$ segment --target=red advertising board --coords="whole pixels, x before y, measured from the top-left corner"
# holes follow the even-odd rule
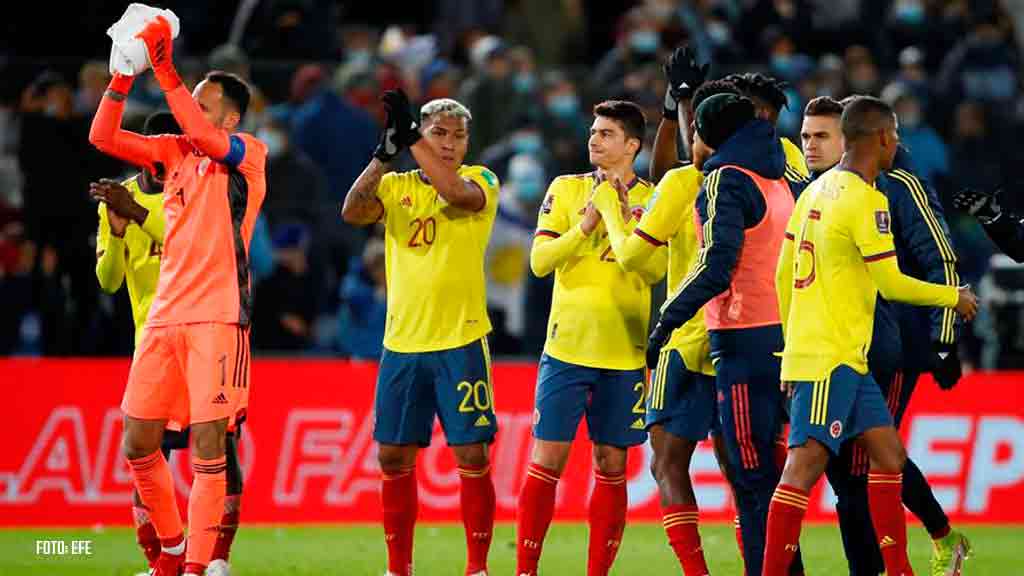
[[[252,399],[241,445],[241,458],[245,472],[244,515],[250,522],[364,522],[377,520],[379,476],[372,439],[372,406],[376,368],[374,364],[308,360],[256,360],[252,369]],[[0,424],[0,526],[129,524],[130,475],[120,452],[121,417],[118,407],[128,369],[128,360],[61,360],[0,359],[7,414]],[[930,479],[941,502],[956,521],[1024,523],[1024,373],[972,373],[954,391],[942,392],[927,378],[920,382],[903,429],[910,455]],[[491,452],[500,520],[513,520],[517,495],[528,462],[536,366],[530,364],[495,363],[494,384],[499,433]],[[417,468],[420,484],[421,520],[458,521],[458,475],[439,429],[435,430],[434,443],[421,453]],[[584,519],[592,482],[589,447],[583,427],[559,489],[556,514],[559,519]],[[732,503],[709,446],[701,446],[691,466],[704,519],[732,518]],[[628,474],[631,518],[660,520],[655,485],[648,471],[650,452],[646,446],[632,450]],[[822,481],[812,496],[809,518],[818,521],[834,518],[830,494]],[[188,456],[180,453],[172,461],[177,488],[184,503],[190,480]]]

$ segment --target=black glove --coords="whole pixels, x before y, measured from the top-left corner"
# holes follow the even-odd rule
[[[932,371],[933,376],[939,386],[943,390],[950,390],[957,384],[962,375],[961,362],[956,347],[948,349],[936,347],[934,351],[934,355]]]
[[[671,96],[677,103],[682,100],[692,98],[694,91],[705,81],[711,64],[698,65],[696,61],[696,53],[687,45],[677,47],[664,66],[664,71],[669,87],[669,92]]]
[[[953,194],[953,202],[955,209],[966,212],[975,217],[984,224],[991,223],[998,219],[1002,212],[999,203],[999,196],[1002,190],[997,190],[991,194],[971,189],[963,189]]]
[[[678,117],[677,112],[678,104],[672,96],[670,86],[666,91],[663,103],[663,118],[674,122],[678,122]]]
[[[411,105],[405,93],[400,89],[386,91],[382,97],[383,104],[387,110],[389,118],[394,120],[397,133],[396,137],[398,145],[402,148],[409,148],[423,137],[419,131],[419,122],[414,116]]]
[[[374,158],[386,164],[391,161],[402,151],[398,147],[398,130],[394,125],[394,120],[388,112],[387,119],[384,124],[384,131],[381,132],[381,138],[374,150]]]
[[[651,370],[656,370],[661,350],[670,338],[672,331],[666,328],[659,322],[652,331],[649,337],[646,353],[646,358],[647,368]]]

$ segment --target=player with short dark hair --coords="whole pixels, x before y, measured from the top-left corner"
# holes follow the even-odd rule
[[[944,244],[948,244],[947,228],[936,196],[928,186],[905,170],[896,179],[894,170],[880,176],[876,183],[889,200],[896,253],[901,268],[909,275],[956,286],[956,277],[950,277]],[[838,498],[836,507],[851,576],[876,576],[884,567],[868,509],[867,482],[868,463],[865,451],[851,441],[842,445],[839,455],[830,460],[825,473]],[[927,311],[890,303],[879,296],[875,310],[874,328],[868,358],[870,372],[886,398],[898,430],[919,373],[906,363],[901,334],[915,329],[901,327],[899,319],[915,313]],[[903,473],[903,499],[906,507],[920,519],[933,539],[931,564],[933,571],[950,569],[962,561],[970,551],[970,544],[962,534],[952,529],[927,480],[912,459],[908,458]],[[805,110],[801,135],[809,165],[816,178],[839,163],[843,153],[841,127],[842,104],[828,97],[820,97],[809,102]],[[901,148],[894,159],[894,169],[899,164],[907,164],[906,151]],[[941,324],[944,313],[930,314]]]
[[[403,91],[388,91],[382,96],[388,120],[373,158],[349,190],[340,213],[345,222],[362,227],[384,220],[388,319],[377,383],[374,433],[382,475],[382,520],[388,552],[388,575],[412,575],[414,534],[418,505],[415,467],[418,450],[430,444],[436,415],[453,451],[461,484],[461,508],[467,544],[466,575],[486,576],[496,503],[488,450],[497,431],[487,336],[491,329],[486,307],[484,255],[498,208],[499,180],[486,167],[463,164],[468,149],[472,114],[463,104],[451,99],[433,99],[422,106],[418,122]],[[394,158],[408,148],[420,169],[399,173],[390,171]]]
[[[595,465],[595,483],[590,502],[590,533],[587,574],[594,576],[608,574],[622,540],[627,508],[626,473],[627,449],[646,441],[644,418],[644,338],[650,314],[650,286],[660,280],[665,270],[664,252],[635,271],[627,272],[616,261],[599,205],[616,212],[625,226],[634,226],[652,193],[651,185],[634,174],[633,163],[643,143],[645,121],[641,108],[632,102],[608,101],[596,105],[589,143],[590,160],[597,170],[586,174],[560,176],[551,183],[540,211],[530,262],[533,273],[542,277],[555,272],[554,292],[544,352],[539,366],[533,426],[534,447],[518,506],[516,575],[536,576],[543,543],[554,512],[556,488],[582,416],[586,416]]]
[[[788,98],[785,92],[786,83],[775,78],[759,73],[728,74],[724,79],[732,82],[743,95],[751,99],[754,103],[757,117],[764,118],[776,126],[782,108],[788,107]],[[799,147],[785,137],[779,137],[785,152],[787,162],[786,179],[789,183],[795,197],[798,197],[809,182],[808,168]]]
[[[782,334],[771,280],[786,221],[793,207],[793,196],[785,180],[786,158],[772,123],[756,116],[754,102],[733,92],[717,93],[700,101],[695,112],[694,165],[705,174],[696,203],[701,248],[695,264],[678,286],[673,286],[648,343],[648,368],[657,366],[660,352],[671,333],[702,310],[709,335],[711,357],[716,370],[715,384],[718,407],[739,514],[746,570],[750,574],[760,573],[767,505],[780,473],[775,456],[777,438],[783,424],[783,398],[778,389],[779,360],[772,354],[782,347]],[[698,88],[695,102],[703,96]]]
[[[245,418],[249,387],[249,332],[252,310],[252,289],[248,255],[249,243],[265,191],[266,145],[250,135],[237,131],[248,103],[248,87],[229,76],[213,73],[189,94],[173,65],[171,27],[165,18],[157,17],[140,32],[156,79],[183,134],[144,136],[120,129],[125,102],[134,77],[115,74],[93,121],[89,139],[98,149],[155,173],[162,167],[166,175],[162,204],[167,222],[157,289],[132,363],[122,405],[125,414],[124,449],[137,488],[162,544],[154,569],[156,576],[202,575],[213,560],[224,519],[227,484],[226,434]],[[168,421],[190,426],[193,481],[188,510],[189,529],[187,551],[169,467],[160,447]]]
[[[803,153],[807,163],[812,179],[817,177],[837,164],[842,154],[842,137],[840,123],[843,110],[842,104],[827,95],[813,99],[806,104],[800,135]]]
[[[871,184],[882,172],[891,168],[899,144],[895,115],[889,106],[876,98],[860,97],[845,105],[841,123],[846,150],[838,166],[813,182],[800,198],[788,225],[776,275],[779,310],[784,322],[785,342],[782,364],[783,387],[791,393],[789,452],[783,476],[771,500],[763,576],[784,576],[798,547],[799,533],[811,489],[845,440],[859,437],[869,453],[871,473],[868,478],[869,508],[888,575],[894,576],[913,575],[906,553],[906,527],[901,497],[902,473],[907,456],[881,392],[868,370],[867,350],[872,336],[876,295],[917,305],[953,308],[970,319],[977,310],[976,297],[967,289],[923,282],[903,275],[896,263],[888,199]]]

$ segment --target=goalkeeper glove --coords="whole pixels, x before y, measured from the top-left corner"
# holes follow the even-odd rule
[[[393,120],[396,131],[396,142],[400,148],[409,148],[422,138],[419,128],[419,123],[414,116],[408,99],[405,93],[400,89],[386,91],[382,98],[384,105],[387,110],[389,118]]]
[[[156,80],[164,92],[169,92],[181,84],[181,80],[173,65],[172,53],[173,49],[173,41],[169,22],[163,16],[157,16],[154,20],[147,24],[143,30],[136,36],[146,44],[147,52]]]
[[[962,375],[961,362],[956,347],[950,349],[945,347],[936,347],[934,351],[932,373],[934,378],[939,386],[943,390],[950,390],[957,384]]]
[[[705,81],[711,64],[698,65],[696,61],[696,53],[687,45],[677,47],[663,68],[669,87],[669,92],[672,98],[678,103],[679,101],[692,98],[694,91]]]
[[[656,370],[661,350],[668,340],[671,335],[672,331],[663,326],[661,322],[658,322],[649,337],[646,353],[646,363],[649,370]]]
[[[991,194],[971,189],[963,189],[953,194],[953,201],[954,207],[975,217],[983,224],[989,224],[996,221],[1002,214],[1001,208],[999,204],[1000,189]]]

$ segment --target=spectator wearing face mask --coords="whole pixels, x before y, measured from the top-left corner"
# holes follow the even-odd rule
[[[371,238],[366,244],[361,257],[355,259],[342,283],[341,291],[342,305],[339,324],[339,335],[341,352],[355,359],[368,360],[380,359],[386,322],[386,283],[385,250],[384,242],[378,238]]]
[[[276,118],[271,120],[258,132],[258,136],[268,147],[268,190],[272,191],[265,200],[262,211],[272,231],[276,231],[282,225],[293,222],[303,223],[313,231],[314,240],[318,234],[325,213],[331,213],[333,225],[333,209],[327,193],[326,180],[321,169],[301,151],[292,146],[291,139],[286,125]]]
[[[616,96],[615,92],[629,71],[635,67],[660,62],[660,51],[662,47],[661,31],[663,22],[657,11],[645,6],[639,6],[626,13],[623,17],[616,43],[603,57],[590,77],[589,91],[598,99]]]
[[[550,165],[550,155],[545,146],[541,123],[533,115],[523,114],[513,120],[511,129],[506,136],[484,149],[481,156],[481,163],[491,168],[502,182],[508,178],[510,161],[516,155],[527,155],[541,162],[544,166],[545,172],[554,173]]]
[[[310,233],[302,224],[291,224],[280,228],[273,234],[274,272],[257,287],[258,298],[254,308],[254,319],[253,344],[257,349],[279,351],[296,351],[308,349],[312,342],[312,330],[315,313],[315,283],[310,273],[308,258],[308,248],[310,244]]]
[[[544,167],[535,155],[519,152],[508,161],[508,174],[504,177],[499,206],[486,254],[485,267],[487,282],[488,311],[494,327],[490,342],[493,352],[497,354],[517,354],[521,352],[527,316],[525,309],[530,249],[536,224],[536,215],[546,188],[547,180]]]
[[[893,106],[899,121],[898,127],[902,144],[912,153],[915,172],[922,179],[935,183],[944,178],[949,170],[948,150],[945,143],[935,130],[925,120],[921,102],[907,86],[897,82],[889,85],[882,91],[882,99]]]
[[[546,74],[543,84],[543,111],[541,121],[543,128],[543,139],[546,149],[551,156],[554,169],[553,173],[571,173],[587,171],[590,167],[586,144],[589,136],[589,119],[583,116],[576,86],[562,71],[552,70]]]

